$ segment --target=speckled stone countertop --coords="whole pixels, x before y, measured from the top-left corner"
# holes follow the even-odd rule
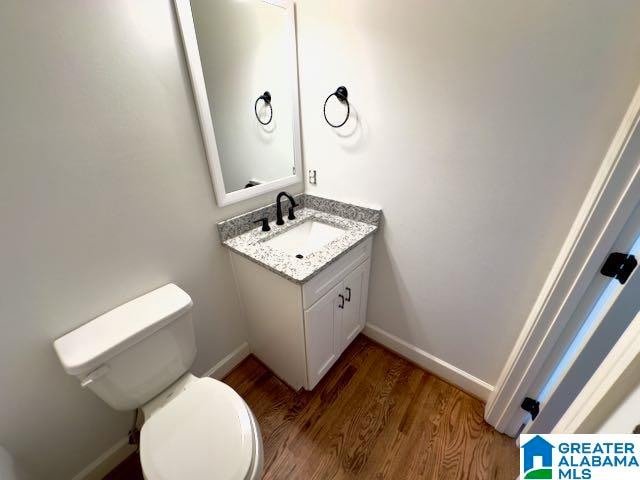
[[[295,197],[298,204],[295,220],[287,220],[285,215],[285,224],[281,226],[275,225],[275,207],[271,205],[219,223],[218,227],[221,237],[222,243],[236,253],[257,263],[291,281],[300,284],[306,282],[353,248],[375,233],[381,217],[381,210],[371,209],[304,194]],[[319,249],[300,259],[291,254],[272,247],[264,243],[282,233],[310,220],[321,222],[345,230],[342,234]],[[262,232],[260,226],[255,226],[252,222],[264,216],[270,217],[271,231]],[[285,202],[282,207],[285,213],[289,202]]]

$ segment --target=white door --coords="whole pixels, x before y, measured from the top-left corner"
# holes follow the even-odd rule
[[[341,352],[345,349],[362,329],[364,325],[364,318],[363,311],[366,307],[366,299],[363,294],[366,290],[366,283],[368,276],[370,261],[367,260],[347,276],[343,282],[344,288],[345,305],[342,319]]]
[[[590,286],[575,312],[572,320],[528,393],[527,397],[538,402],[538,412],[533,415],[523,412],[522,422],[524,425],[521,433],[549,433],[560,419],[633,320],[640,309],[640,275],[637,267],[625,281],[624,266],[614,278],[599,273],[594,277]],[[611,251],[632,255],[623,262],[630,267],[640,259],[640,206],[637,206]]]
[[[337,359],[340,353],[340,331],[342,315],[344,308],[343,284],[340,283],[308,309],[304,313],[306,350],[307,354],[307,365],[308,389],[312,390]]]
[[[640,403],[640,312],[622,336],[553,430],[553,433],[565,434],[576,433],[590,434],[597,433],[603,434],[640,433],[640,412],[637,407]]]

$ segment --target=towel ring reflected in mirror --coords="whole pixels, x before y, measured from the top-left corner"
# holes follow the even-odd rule
[[[350,105],[348,99],[348,92],[345,86],[339,86],[336,90],[327,97],[324,103],[323,112],[325,120],[331,127],[335,128],[339,128],[346,124],[349,118],[350,114]],[[326,108],[329,101],[334,95],[339,102],[346,105],[347,110],[345,120],[338,124],[331,123],[327,117]]]
[[[273,117],[273,108],[271,104],[271,98],[272,100],[271,94],[266,90],[262,95],[257,98],[254,105],[254,111],[256,118],[260,124],[264,125],[268,125],[272,121]],[[258,103],[262,100],[265,105],[269,107],[270,112],[268,120],[266,122],[261,119],[258,110]]]

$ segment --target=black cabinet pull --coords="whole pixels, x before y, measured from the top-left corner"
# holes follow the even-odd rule
[[[340,300],[341,298],[341,304],[337,307],[342,309],[344,308],[345,298],[341,293],[339,296]]]
[[[347,302],[350,302],[351,300],[351,288],[349,287],[347,287],[345,288],[348,293],[348,297],[346,299]]]

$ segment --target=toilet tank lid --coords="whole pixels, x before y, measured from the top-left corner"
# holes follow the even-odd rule
[[[186,312],[192,307],[193,303],[189,295],[174,284],[168,284],[126,303],[96,318],[54,341],[54,348],[66,372],[73,375],[86,374],[99,367],[108,360],[158,330]]]

